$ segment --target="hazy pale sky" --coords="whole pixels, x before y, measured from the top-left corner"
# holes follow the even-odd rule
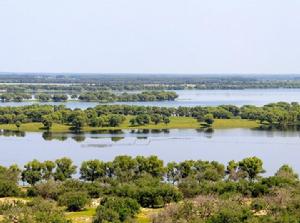
[[[300,73],[300,0],[143,0],[0,0],[0,71],[33,72],[66,72],[145,73]]]

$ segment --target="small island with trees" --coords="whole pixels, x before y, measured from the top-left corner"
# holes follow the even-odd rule
[[[297,103],[278,102],[265,105],[260,107],[251,105],[245,105],[241,107],[230,105],[224,105],[213,107],[206,106],[169,108],[165,107],[136,106],[124,105],[101,105],[83,110],[81,109],[69,109],[62,105],[57,106],[47,105],[34,105],[18,107],[0,107],[0,129],[9,130],[36,131],[43,131],[66,132],[74,130],[79,131],[85,131],[107,129],[149,129],[192,128],[203,128],[207,127],[220,128],[250,128],[273,129],[283,130],[288,129],[298,129],[300,122],[300,105]]]

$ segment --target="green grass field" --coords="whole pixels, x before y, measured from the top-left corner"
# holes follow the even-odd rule
[[[141,126],[137,126],[131,127],[129,121],[131,117],[127,117],[125,121],[119,127],[113,128],[106,128],[84,127],[81,131],[103,130],[126,129],[196,129],[201,127],[200,123],[198,123],[196,119],[189,117],[171,117],[169,124],[160,123],[156,125],[152,124]],[[259,126],[258,122],[254,121],[239,119],[216,119],[212,127],[216,129],[233,128],[255,128]],[[31,132],[37,132],[44,131],[42,123],[26,123],[21,125],[19,129],[20,131]],[[58,124],[54,123],[51,129],[52,132],[70,132],[70,126]],[[14,124],[1,124],[0,129],[7,130],[19,130]]]

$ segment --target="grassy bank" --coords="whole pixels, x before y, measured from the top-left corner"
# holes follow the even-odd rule
[[[114,127],[108,128],[84,127],[82,131],[104,130],[123,129],[193,129],[200,128],[200,124],[198,123],[196,119],[189,117],[171,117],[169,124],[160,123],[156,125],[152,124],[141,126],[134,126],[134,127],[130,125],[129,121],[131,117],[127,117],[125,121],[119,127],[113,128]],[[235,128],[254,128],[258,127],[258,123],[255,121],[246,120],[238,119],[216,119],[212,127],[216,129]],[[19,129],[20,131],[33,132],[37,132],[44,131],[42,123],[26,123],[21,125]],[[66,132],[70,131],[70,126],[58,124],[54,123],[51,129],[52,132]],[[14,124],[1,124],[0,129],[9,130],[19,130]]]

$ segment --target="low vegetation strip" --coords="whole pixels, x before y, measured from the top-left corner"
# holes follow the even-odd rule
[[[86,126],[81,129],[81,131],[86,132],[90,131],[99,130],[110,130],[119,129],[123,130],[130,129],[197,129],[202,126],[198,123],[196,119],[189,117],[170,117],[170,122],[166,124],[162,123],[158,124],[149,124],[134,126],[130,125],[130,120],[133,116],[128,116],[124,122],[117,127],[94,127]],[[250,129],[259,127],[259,122],[251,120],[231,119],[216,119],[212,126],[214,129],[237,128],[248,128]],[[34,132],[40,132],[45,130],[43,123],[25,123],[18,127],[14,124],[0,124],[0,129],[7,130],[17,131]],[[67,132],[72,131],[72,126],[54,123],[51,128],[51,132]]]

